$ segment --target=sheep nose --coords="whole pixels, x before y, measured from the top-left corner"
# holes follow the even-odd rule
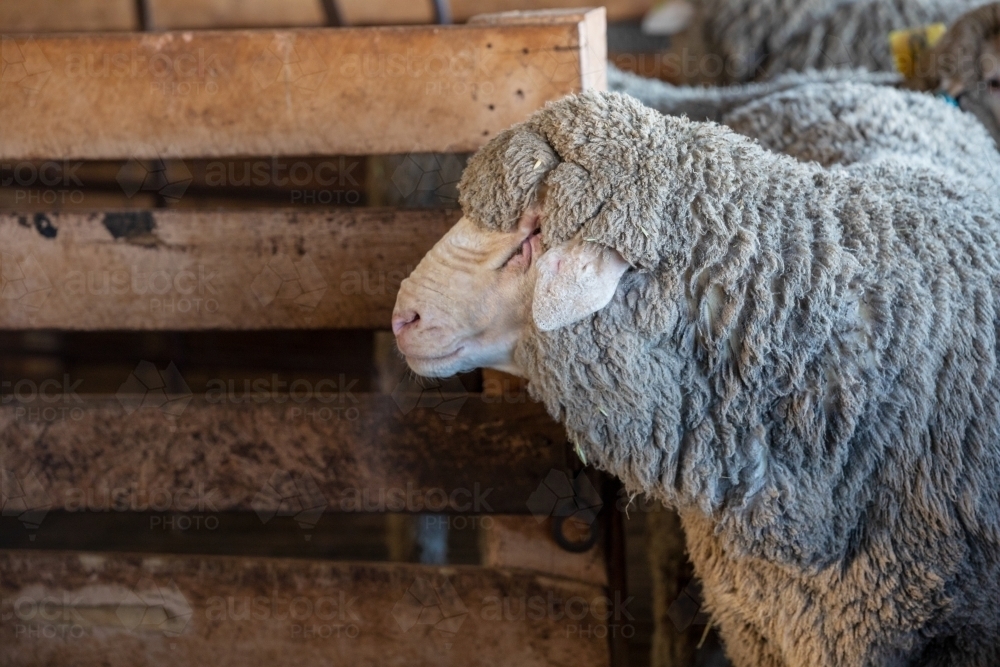
[[[419,315],[416,311],[408,310],[392,314],[392,328],[394,335],[399,335],[406,327],[413,325],[421,319]]]

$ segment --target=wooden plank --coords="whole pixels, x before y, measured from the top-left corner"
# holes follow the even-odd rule
[[[149,29],[160,30],[219,28],[264,28],[268,27],[321,26],[325,24],[326,18],[319,0],[149,0]]]
[[[135,0],[48,0],[3,0],[0,4],[0,34],[44,32],[130,31],[138,29],[138,19]]]
[[[591,25],[603,25],[604,10],[593,10],[593,18],[509,26],[485,23],[467,26],[239,31],[109,35],[52,36],[4,40],[5,73],[0,82],[0,159],[154,159],[248,155],[354,155],[441,151],[472,151],[546,102],[602,81],[588,53]]]
[[[319,211],[261,210],[234,212],[180,211],[162,210],[107,213],[0,214],[0,329],[142,329],[387,328],[399,284],[433,244],[458,220],[461,211],[344,208]]]
[[[604,6],[596,9],[577,8],[528,11],[511,11],[489,14],[479,14],[469,19],[469,25],[537,25],[542,24],[561,25],[567,22],[575,22],[579,32],[580,53],[578,58],[573,54],[554,54],[553,59],[546,66],[546,73],[553,78],[565,78],[567,72],[575,76],[578,59],[580,77],[583,83],[583,89],[607,90],[607,21]]]
[[[603,548],[599,543],[584,553],[572,553],[561,548],[552,538],[552,521],[551,517],[492,516],[483,519],[480,540],[483,564],[490,567],[520,568],[592,583],[596,585],[607,586],[608,581]]]
[[[424,389],[403,379],[391,396],[355,393],[353,379],[342,374],[322,381],[295,380],[287,384],[266,376],[250,382],[210,382],[206,391],[191,392],[178,366],[141,363],[125,378],[116,396],[91,396],[70,376],[31,388],[7,377],[0,409],[0,467],[13,476],[5,484],[39,500],[28,503],[73,511],[104,510],[121,495],[124,510],[187,511],[265,511],[278,497],[303,498],[304,523],[315,522],[321,512],[444,512],[528,514],[528,501],[550,473],[566,469],[565,430],[549,418],[540,404],[485,402],[480,394],[470,394],[455,380]]]
[[[606,612],[615,610],[598,586],[521,572],[468,566],[436,567],[402,564],[335,563],[310,560],[155,555],[151,556],[3,550],[0,554],[0,661],[5,665],[71,664],[81,667],[139,667],[150,665],[268,667],[329,664],[394,665],[556,665],[586,667],[608,664]]]

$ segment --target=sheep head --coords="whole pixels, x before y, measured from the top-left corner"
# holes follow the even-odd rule
[[[934,48],[923,56],[924,61],[919,64],[917,78],[909,84],[918,89],[943,92],[959,100],[962,108],[974,114],[992,134],[996,144],[1000,148],[1000,3],[992,3],[977,8],[961,16],[948,30]]]
[[[566,326],[604,307],[611,299],[628,265],[616,251],[577,237],[546,251],[542,242],[542,206],[534,202],[519,218],[515,227],[508,231],[483,230],[464,216],[428,253],[401,286],[391,322],[399,347],[413,371],[425,376],[447,376],[468,368],[489,367],[524,376],[513,360],[517,341],[532,326],[544,332]]]
[[[488,367],[523,375],[513,359],[517,341],[529,330],[549,331],[574,323],[608,305],[629,264],[613,247],[584,238],[582,224],[594,212],[577,208],[592,200],[586,197],[567,198],[567,188],[581,193],[580,166],[564,162],[536,128],[524,123],[502,133],[473,157],[459,186],[465,215],[427,254],[401,286],[393,315],[393,328],[399,348],[414,371],[424,376],[443,376],[471,368]]]

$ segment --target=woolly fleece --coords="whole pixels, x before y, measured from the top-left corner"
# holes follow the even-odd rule
[[[716,54],[722,57],[724,68],[706,61],[701,82],[733,83],[767,79],[788,71],[849,67],[891,72],[895,69],[887,38],[890,31],[941,22],[949,24],[965,12],[984,4],[984,0],[692,0],[696,10],[696,20],[692,30],[690,48],[695,55]],[[722,76],[713,76],[721,68]]]
[[[816,85],[782,101],[761,102],[787,119],[802,113],[815,124],[762,133],[769,142],[795,145],[795,133],[876,138],[869,153],[859,144],[848,166],[825,167],[774,152],[722,126],[665,116],[617,93],[587,93],[557,101],[497,137],[472,158],[459,186],[464,214],[486,229],[510,230],[542,181],[546,186],[542,235],[547,248],[578,234],[617,250],[632,264],[608,307],[568,328],[524,334],[514,353],[533,393],[562,424],[590,461],[621,478],[629,491],[647,493],[679,510],[708,607],[736,666],[990,665],[1000,651],[1000,374],[996,373],[1000,293],[1000,204],[951,159],[912,160],[932,145],[902,145],[896,117],[902,108],[918,139],[942,132],[951,139],[985,133],[971,118],[949,107],[924,119],[927,97],[881,87]],[[993,180],[1000,176],[997,154],[975,156]],[[832,98],[845,98],[840,111],[821,112]]]
[[[901,76],[893,73],[835,69],[785,73],[767,82],[720,87],[679,86],[621,71],[608,63],[608,86],[610,90],[633,96],[648,106],[670,115],[685,115],[695,120],[709,120],[732,126],[729,115],[751,103],[781,92],[791,92],[808,85],[846,83],[897,86],[903,83]],[[946,153],[962,160],[969,151],[969,140],[981,141],[978,132],[972,136],[940,131],[941,125],[934,125],[935,129],[925,138],[917,138],[911,129],[896,126],[892,134],[894,140],[904,135],[911,137],[908,145],[921,147],[933,145],[934,154]],[[990,133],[995,147],[1000,148],[1000,127],[997,119],[982,101],[978,92],[971,92],[963,96],[961,103],[962,109],[976,117]],[[918,112],[929,120],[932,113],[944,122],[950,117],[944,110],[932,111],[940,105],[940,101],[926,105]],[[907,114],[886,119],[897,125],[906,125]],[[859,133],[859,128],[849,124],[838,128],[842,132]],[[959,141],[959,151],[951,150],[946,144],[952,140]],[[991,144],[987,141],[970,150],[979,153]],[[767,137],[782,131],[780,126],[766,132]],[[800,123],[793,114],[783,122]],[[873,138],[881,141],[886,135],[877,132]],[[825,138],[822,143],[829,144],[833,138]],[[804,122],[813,123],[815,118],[807,118]],[[817,158],[823,164],[833,164]],[[747,117],[746,108],[741,115]],[[770,147],[785,151],[775,145]]]

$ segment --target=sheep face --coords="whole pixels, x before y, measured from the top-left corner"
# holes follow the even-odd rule
[[[511,231],[486,230],[464,216],[423,258],[410,276],[401,285],[391,322],[398,346],[413,371],[424,376],[441,377],[482,366],[524,376],[513,360],[515,348],[522,335],[533,329],[548,331],[569,325],[605,307],[613,297],[619,281],[630,265],[615,251],[577,237],[548,251],[543,247],[541,231],[542,205],[532,204]]]
[[[531,298],[537,272],[537,260],[542,251],[537,208],[531,208],[521,219],[516,229],[506,233],[483,230],[464,216],[428,253],[409,277],[402,282],[393,314],[392,324],[398,346],[412,369],[421,376],[440,377],[478,367],[492,367],[514,373],[513,352],[518,336],[530,320]]]

